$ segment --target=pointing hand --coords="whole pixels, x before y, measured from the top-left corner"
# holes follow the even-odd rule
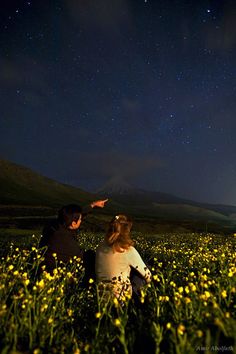
[[[91,206],[92,208],[97,207],[103,208],[105,205],[105,203],[109,200],[107,199],[103,200],[98,200],[91,203]]]

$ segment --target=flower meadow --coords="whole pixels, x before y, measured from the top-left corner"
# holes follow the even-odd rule
[[[38,238],[34,235],[27,244],[21,245],[19,241],[3,246],[0,268],[0,341],[1,353],[31,353],[35,354],[46,353],[70,353],[74,354],[85,353],[157,353],[174,353],[179,354],[227,352],[236,352],[236,239],[234,235],[224,236],[209,234],[166,234],[155,236],[137,234],[133,234],[136,247],[152,271],[153,280],[141,290],[140,295],[132,298],[124,297],[120,302],[98,286],[92,277],[86,286],[83,281],[84,271],[82,260],[74,257],[67,266],[58,261],[53,276],[46,272],[43,266],[44,249],[38,249]],[[79,241],[83,248],[95,250],[103,235],[90,233],[80,233]]]

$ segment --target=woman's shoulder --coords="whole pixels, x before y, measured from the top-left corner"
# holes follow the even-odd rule
[[[108,243],[104,241],[106,240],[102,240],[98,245],[97,250],[97,252],[106,252],[104,251],[108,252],[109,251],[111,247],[107,244]]]
[[[137,251],[135,247],[134,246],[130,246],[127,250],[128,253],[133,254],[137,253]]]

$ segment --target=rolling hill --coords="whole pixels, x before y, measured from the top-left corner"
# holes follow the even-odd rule
[[[107,196],[126,208],[131,214],[138,215],[142,214],[143,215],[164,219],[173,220],[201,220],[207,222],[211,222],[236,224],[236,206],[220,205],[202,203],[178,197],[170,194],[136,188],[121,179],[113,178],[96,192],[102,197],[106,195]]]
[[[49,178],[42,176],[28,168],[19,165],[5,160],[0,160],[0,186],[1,190],[0,201],[1,218],[10,217],[31,217],[35,216],[40,217],[55,215],[57,209],[63,205],[71,203],[76,203],[82,205],[87,205],[93,200],[104,197],[109,197],[109,202],[106,208],[89,218],[92,227],[101,224],[102,228],[110,220],[110,216],[119,213],[126,213],[130,215],[135,219],[135,223],[142,230],[150,230],[154,232],[157,230],[176,230],[180,227],[189,230],[201,230],[205,228],[205,225],[212,225],[212,230],[215,228],[232,229],[236,228],[236,207],[232,206],[204,204],[177,197],[170,194],[150,191],[135,188],[122,180],[116,179],[109,181],[96,194],[89,193],[81,189],[57,182]],[[21,225],[23,221],[19,223],[14,218],[14,225]],[[5,222],[9,223],[9,219]]]
[[[69,203],[77,203],[86,204],[90,202],[94,199],[95,196],[78,188],[72,187],[55,181],[46,177],[42,176],[28,168],[19,165],[5,160],[0,160],[0,189],[1,187],[0,202],[1,205],[17,205],[34,206],[57,207]]]

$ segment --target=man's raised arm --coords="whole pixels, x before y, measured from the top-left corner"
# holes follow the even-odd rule
[[[89,205],[82,208],[82,215],[85,216],[91,212],[92,212],[93,207],[94,208],[104,208],[106,203],[109,200],[107,199],[104,200],[100,200],[94,201]]]

